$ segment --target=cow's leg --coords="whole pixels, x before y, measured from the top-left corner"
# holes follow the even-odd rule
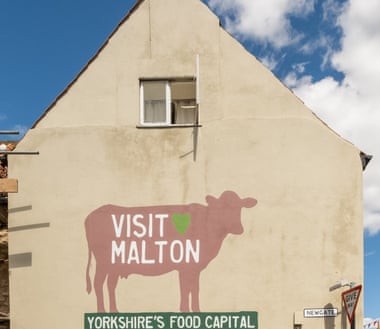
[[[200,272],[197,271],[193,272],[179,271],[180,287],[180,293],[181,297],[180,306],[180,312],[190,312],[189,302],[191,294],[191,310],[194,312],[200,312],[199,301],[199,280]]]
[[[105,311],[104,303],[103,288],[104,282],[107,274],[106,269],[100,266],[97,266],[95,275],[94,280],[94,289],[96,294],[97,300],[97,312],[102,313],[106,312]]]
[[[191,280],[191,301],[192,311],[195,312],[200,312],[199,299],[199,281],[200,273],[198,272],[196,273],[192,273]]]
[[[191,272],[182,271],[179,272],[180,286],[180,294],[181,298],[180,305],[180,312],[190,312],[189,302],[191,294],[191,310],[194,312],[200,312],[199,301],[199,282],[200,272]]]
[[[109,273],[108,275],[107,282],[109,297],[110,312],[116,313],[118,312],[116,304],[115,291],[116,286],[118,281],[118,274],[113,273]]]
[[[180,271],[179,273],[180,293],[180,312],[188,312],[190,311],[189,307],[190,289],[189,283],[188,280],[188,275],[189,274],[184,271]]]

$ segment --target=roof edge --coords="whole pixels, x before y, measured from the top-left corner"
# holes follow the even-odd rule
[[[136,0],[134,5],[132,7],[120,21],[95,53],[76,75],[67,85],[63,90],[51,103],[29,129],[34,129],[46,116],[56,104],[68,91],[87,69],[96,59],[101,52],[107,45],[109,41],[117,32],[120,28],[129,18],[146,0]],[[261,60],[252,53],[228,31],[223,25],[219,18],[219,26],[234,39],[252,56],[270,71],[273,77],[277,80],[305,106],[314,116],[318,120],[330,131],[343,140],[357,148],[360,152],[360,156],[363,172],[373,157],[373,156],[367,154],[359,149],[351,142],[339,134],[318,116],[313,110],[309,108],[301,98],[295,94],[293,90],[289,87],[267,67],[263,64]],[[204,3],[211,12],[211,8]]]

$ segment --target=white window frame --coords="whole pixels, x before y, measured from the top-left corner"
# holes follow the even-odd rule
[[[189,78],[171,79],[161,78],[163,79],[140,79],[140,126],[147,127],[162,127],[169,126],[167,127],[176,126],[193,126],[198,125],[199,91],[198,92],[199,85],[199,81],[194,77]],[[194,122],[190,123],[184,123],[180,124],[172,123],[172,114],[171,103],[172,99],[171,90],[171,83],[176,81],[182,81],[187,82],[194,81],[196,90],[195,93],[195,118]],[[166,116],[165,121],[159,122],[145,122],[144,99],[144,82],[165,82],[165,96]]]

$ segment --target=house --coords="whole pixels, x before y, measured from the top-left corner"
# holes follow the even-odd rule
[[[9,265],[8,252],[8,193],[15,192],[17,191],[17,181],[8,178],[8,170],[7,155],[1,152],[1,151],[10,152],[15,148],[16,145],[14,141],[0,140],[0,329],[9,328],[9,272],[8,263]],[[7,131],[0,131],[0,135],[6,135]]]
[[[348,328],[349,322],[342,305],[341,294],[345,289],[329,290],[338,280],[363,283],[362,162],[361,151],[331,130],[265,67],[220,26],[218,18],[199,0],[141,0],[135,5],[98,52],[20,141],[16,150],[39,150],[39,156],[10,158],[8,166],[19,182],[19,192],[9,197],[10,257],[10,316],[12,329],[77,328],[274,328]],[[361,324],[363,317],[363,302],[359,299],[355,320]],[[310,316],[303,311],[310,309],[326,310]]]

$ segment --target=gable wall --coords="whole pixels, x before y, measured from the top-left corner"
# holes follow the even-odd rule
[[[361,165],[358,150],[332,132],[266,69],[228,34],[220,28],[218,20],[199,1],[153,0],[143,2],[120,27],[88,67],[19,144],[18,149],[39,150],[40,156],[11,158],[11,175],[19,179],[19,193],[10,197],[11,254],[30,253],[32,263],[11,263],[11,315],[14,328],[41,328],[41,309],[44,314],[44,328],[76,327],[83,322],[83,313],[96,311],[95,294],[87,295],[85,288],[85,273],[87,261],[87,244],[84,232],[84,219],[95,208],[109,203],[130,206],[200,203],[205,204],[206,194],[218,197],[225,190],[235,191],[242,197],[251,196],[259,201],[256,207],[242,210],[243,235],[228,235],[218,255],[201,274],[201,311],[259,311],[259,327],[266,328],[275,323],[291,328],[295,318],[307,307],[323,307],[330,304],[341,310],[340,293],[327,291],[330,285],[344,278],[360,283],[362,279]],[[201,81],[200,128],[137,129],[139,110],[139,77],[194,76],[196,54],[200,55]],[[119,310],[125,312],[177,312],[179,297],[177,272],[155,277],[136,275],[119,281],[117,292]],[[303,319],[305,328],[321,328],[323,319]],[[363,312],[359,306],[357,317],[359,322]],[[340,316],[333,322],[340,328]]]

